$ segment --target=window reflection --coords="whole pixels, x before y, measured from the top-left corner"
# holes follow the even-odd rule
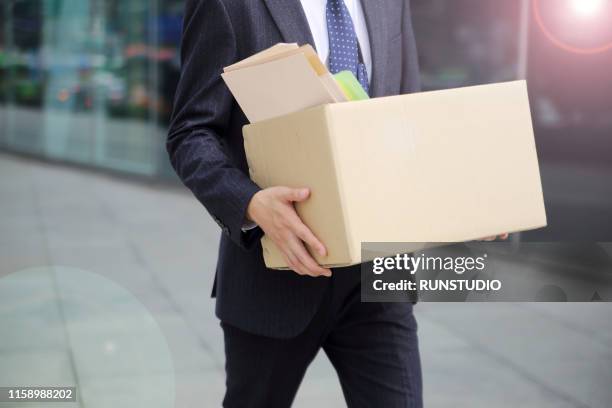
[[[178,47],[180,39],[183,0],[4,0],[1,7],[0,62],[0,115],[4,145],[16,150],[125,171],[153,175],[166,172],[166,160],[161,160],[160,152],[171,110],[173,94],[179,74]]]

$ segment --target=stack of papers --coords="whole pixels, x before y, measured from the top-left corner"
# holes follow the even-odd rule
[[[348,101],[346,95],[310,45],[299,46],[295,44],[280,43],[270,48],[225,68],[222,77],[250,122],[253,123],[295,112],[308,108],[324,104]]]

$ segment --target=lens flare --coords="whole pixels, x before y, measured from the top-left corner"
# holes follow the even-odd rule
[[[601,11],[605,3],[605,0],[571,0],[571,6],[576,13],[577,14],[586,17],[592,16],[596,15],[599,11]]]
[[[560,39],[547,25],[544,21],[541,8],[541,0],[532,0],[533,14],[536,22],[543,34],[554,44],[565,51],[578,54],[589,55],[597,54],[610,51],[612,50],[612,42],[607,42],[595,47],[579,47],[568,43]],[[608,7],[607,0],[570,0],[576,12],[586,17],[589,16],[594,18],[598,11],[603,11]]]

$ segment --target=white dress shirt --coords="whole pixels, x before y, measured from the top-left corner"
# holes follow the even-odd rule
[[[327,62],[329,54],[329,40],[327,27],[326,10],[327,0],[300,0],[307,19],[315,43],[314,45],[321,60]],[[364,12],[360,0],[344,0],[352,19],[359,43],[364,63],[367,70],[369,80],[371,83],[372,73],[372,61],[370,43]]]

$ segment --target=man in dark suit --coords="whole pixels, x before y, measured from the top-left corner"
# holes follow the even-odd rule
[[[419,90],[417,58],[408,0],[301,0],[187,0],[181,52],[182,68],[167,145],[171,161],[178,175],[217,222],[222,231],[213,295],[217,297],[216,314],[220,318],[225,340],[227,385],[224,407],[286,407],[291,405],[307,367],[322,347],[337,371],[349,407],[422,407],[421,374],[414,317],[411,304],[360,303],[360,267],[329,270],[316,265],[305,246],[324,254],[325,247],[300,220],[293,207],[294,202],[308,199],[309,191],[281,186],[262,190],[249,179],[243,144],[242,128],[248,121],[220,77],[223,68],[279,42],[311,43],[320,52],[325,45],[329,68],[352,70],[373,97],[410,93]],[[260,240],[263,233],[268,234],[283,252],[292,271],[269,270],[264,265]],[[339,57],[338,37],[349,43],[350,62]],[[321,29],[328,29],[329,41],[322,45]],[[322,3],[319,17],[314,3]],[[320,19],[327,27],[315,26]]]

